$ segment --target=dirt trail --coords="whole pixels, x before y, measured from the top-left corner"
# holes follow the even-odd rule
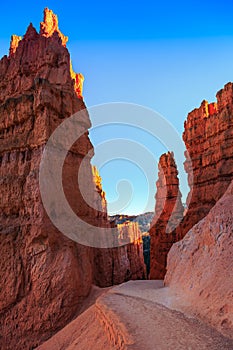
[[[162,288],[162,281],[134,281],[112,288],[98,298],[95,304],[83,313],[75,320],[38,349],[43,350],[77,350],[122,350],[126,349],[143,350],[202,350],[206,349],[215,350],[233,349],[233,340],[229,340],[213,329],[199,321],[179,311],[179,296],[171,294],[168,288]]]

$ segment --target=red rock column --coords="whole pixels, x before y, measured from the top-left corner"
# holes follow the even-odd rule
[[[163,279],[166,272],[166,263],[167,255],[173,243],[179,240],[178,234],[173,229],[182,218],[184,209],[181,200],[181,194],[179,190],[179,184],[178,173],[173,153],[169,152],[160,156],[159,165],[158,181],[156,182],[157,190],[156,197],[155,216],[151,223],[151,227],[149,232],[151,237],[151,254],[150,279]]]
[[[0,349],[14,349],[23,350],[35,347],[68,323],[76,314],[84,298],[89,294],[93,279],[93,253],[91,248],[79,245],[62,235],[51,223],[44,210],[39,191],[39,170],[40,162],[45,145],[52,132],[64,119],[85,108],[83,101],[75,92],[75,82],[72,78],[70,68],[70,55],[65,46],[65,38],[58,29],[57,18],[47,9],[40,35],[31,24],[22,39],[13,35],[9,57],[5,56],[0,60],[0,189],[1,196],[0,209],[0,283],[1,287],[0,300],[0,326],[1,332]],[[80,127],[87,131],[66,158],[65,169],[64,188],[71,205],[77,214],[85,217],[87,221],[95,217],[95,211],[86,205],[75,185],[73,174],[77,171],[82,160],[92,147],[87,132],[91,123],[86,112]],[[86,181],[94,199],[94,187],[90,159],[86,160]],[[54,20],[51,27],[50,19]]]

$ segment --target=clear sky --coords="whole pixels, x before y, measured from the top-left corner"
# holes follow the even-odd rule
[[[71,53],[74,69],[85,75],[84,97],[88,107],[101,103],[116,102],[125,102],[136,103],[153,109],[165,117],[182,134],[184,121],[188,112],[199,106],[203,98],[214,102],[216,93],[226,83],[233,80],[233,0],[216,1],[149,1],[126,0],[110,1],[49,1],[14,1],[1,3],[0,22],[0,55],[7,54],[11,34],[23,35],[29,23],[32,22],[37,29],[42,18],[43,8],[48,7],[58,14],[60,27],[63,33],[69,36],[68,47]],[[127,213],[139,213],[145,210],[145,203],[149,194],[149,208],[153,211],[155,190],[148,194],[146,181],[140,169],[131,162],[119,159],[102,166],[100,170],[110,209],[114,213],[114,206],[110,204],[117,199],[116,184],[122,179],[126,179],[134,190],[131,204],[125,208],[120,208],[119,202],[115,209]],[[98,143],[115,138],[122,137],[141,142],[157,158],[166,149],[147,135],[130,132],[127,128],[120,126],[113,129],[94,130],[90,133],[93,144],[98,148]],[[151,165],[151,172],[156,182],[157,174],[156,163]],[[187,185],[182,180],[183,202],[187,193]],[[182,173],[182,164],[178,168]]]

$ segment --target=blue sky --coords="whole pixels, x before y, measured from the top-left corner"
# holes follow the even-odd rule
[[[105,1],[49,1],[38,0],[37,2],[27,1],[14,1],[2,3],[0,17],[1,28],[0,35],[0,56],[7,54],[11,34],[23,35],[30,21],[38,29],[43,16],[43,7],[50,7],[59,17],[60,28],[69,38],[68,47],[71,53],[74,69],[85,75],[84,95],[87,106],[117,101],[136,103],[151,108],[162,115],[182,134],[184,121],[189,111],[199,106],[202,100],[214,101],[216,92],[226,83],[233,80],[233,1],[225,0],[221,2],[217,1],[130,1],[117,0],[117,2]],[[109,202],[115,202],[117,198],[116,186],[119,180],[126,179],[134,188],[132,201],[128,208],[121,209],[126,213],[138,213],[144,211],[147,198],[146,182],[138,168],[131,163],[126,165],[125,160],[116,160],[101,167],[100,171]],[[98,151],[98,143],[118,137],[129,137],[129,132],[120,126],[114,129],[96,130],[91,131],[91,138]],[[130,134],[130,139],[141,142],[158,159],[159,155],[166,150],[160,143],[143,134],[139,135],[138,130]],[[183,202],[188,192],[184,174],[182,182]],[[149,208],[153,211],[155,188],[153,193],[149,193]],[[151,165],[151,171],[156,182],[157,174],[156,163]],[[182,163],[178,168],[182,173]]]

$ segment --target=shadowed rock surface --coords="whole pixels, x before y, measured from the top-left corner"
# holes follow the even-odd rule
[[[225,194],[204,219],[194,226],[180,242],[174,244],[168,255],[168,270],[165,281],[166,285],[175,290],[182,295],[185,303],[189,305],[190,311],[207,322],[227,336],[233,338],[233,209],[232,205],[233,201],[233,182]]]

